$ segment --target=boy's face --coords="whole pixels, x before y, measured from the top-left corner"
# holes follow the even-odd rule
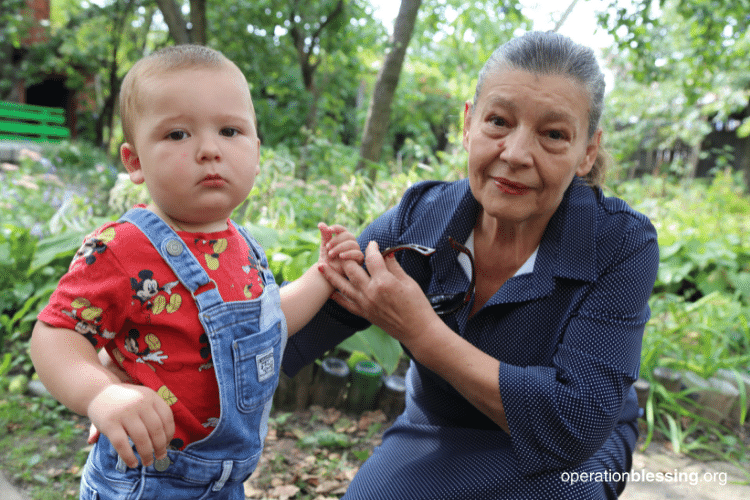
[[[138,103],[133,130],[133,143],[121,146],[121,157],[132,181],[137,184],[145,181],[152,199],[151,209],[167,221],[186,231],[215,231],[225,229],[227,217],[248,195],[259,172],[259,143],[247,84],[238,69],[227,64],[220,69],[192,68],[147,77],[138,84]]]

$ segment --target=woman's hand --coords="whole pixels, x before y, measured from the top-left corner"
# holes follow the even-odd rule
[[[351,312],[368,320],[402,343],[410,352],[414,359],[440,376],[449,383],[471,403],[495,422],[506,432],[510,434],[499,389],[498,373],[500,364],[498,360],[483,352],[450,329],[436,314],[420,287],[401,267],[393,256],[382,258],[376,242],[370,242],[364,254],[368,272],[352,262],[344,262],[345,277],[328,266],[320,265],[321,271],[337,291],[331,296],[336,302]]]
[[[348,261],[343,263],[344,277],[329,266],[321,265],[321,271],[337,291],[331,296],[335,301],[351,312],[366,319],[376,325],[401,342],[409,349],[422,339],[423,334],[430,331],[429,325],[433,322],[443,323],[434,312],[424,293],[416,282],[403,271],[393,254],[383,258],[375,241],[368,243],[365,254],[366,271],[360,266]]]

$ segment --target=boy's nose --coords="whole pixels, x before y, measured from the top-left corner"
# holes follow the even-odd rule
[[[221,156],[220,150],[216,141],[214,138],[203,138],[199,144],[199,148],[197,153],[198,161],[202,162],[209,161],[216,161],[220,160]]]

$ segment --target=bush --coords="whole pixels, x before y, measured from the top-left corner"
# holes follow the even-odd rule
[[[647,411],[648,443],[656,431],[671,440],[674,450],[723,458],[739,458],[746,455],[745,445],[731,429],[697,414],[689,391],[670,392],[653,375],[655,367],[665,367],[678,372],[689,371],[707,379],[721,368],[750,373],[750,239],[746,223],[750,217],[750,199],[744,194],[741,176],[721,171],[710,181],[670,183],[661,178],[648,177],[623,183],[614,188],[618,195],[649,216],[657,229],[660,248],[660,267],[651,301],[652,316],[645,330],[642,352],[641,376],[651,384],[652,390]]]
[[[698,417],[684,405],[689,395],[669,393],[652,376],[655,367],[689,370],[706,377],[723,367],[746,372],[750,363],[750,237],[746,222],[750,217],[750,199],[744,194],[740,177],[719,171],[713,180],[675,183],[656,176],[614,184],[611,191],[651,218],[657,230],[661,253],[660,269],[651,300],[652,318],[647,325],[643,342],[641,376],[652,384],[648,415],[648,436],[660,431],[684,451],[711,450],[716,455],[738,457],[745,453],[742,441],[734,438],[731,430]],[[114,219],[134,204],[149,201],[144,186],[134,186],[124,174],[115,181],[109,167],[97,169],[93,154],[68,144],[51,161],[29,153],[18,166],[4,165],[0,175],[0,332],[13,354],[3,360],[3,372],[31,374],[32,368],[26,352],[28,334],[35,317],[67,267],[84,234],[108,219]],[[443,154],[431,165],[377,165],[380,179],[373,184],[363,175],[352,173],[354,155],[345,146],[329,144],[325,139],[314,138],[305,150],[298,153],[283,148],[262,150],[261,173],[250,196],[235,212],[232,218],[247,226],[266,250],[276,281],[293,280],[317,260],[319,240],[317,221],[342,223],[356,234],[366,224],[395,204],[408,186],[420,180],[434,178],[452,180],[464,175],[465,156]],[[391,371],[402,354],[399,344],[375,327],[347,341],[346,349],[363,351]],[[307,154],[308,181],[294,178],[302,154]],[[110,197],[91,208],[94,193],[107,193]],[[71,184],[87,184],[82,191],[70,188]]]

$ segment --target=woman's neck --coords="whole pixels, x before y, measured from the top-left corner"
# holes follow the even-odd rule
[[[538,224],[528,221],[517,223],[510,221],[501,221],[482,212],[478,218],[475,228],[475,247],[479,243],[480,247],[498,257],[506,266],[518,268],[529,258],[539,245],[547,224]]]
[[[513,276],[529,258],[539,245],[544,229],[538,230],[533,225],[502,222],[481,212],[474,230],[474,247],[473,251],[476,274],[475,294],[474,303],[470,315],[474,315],[502,286],[509,279]]]

